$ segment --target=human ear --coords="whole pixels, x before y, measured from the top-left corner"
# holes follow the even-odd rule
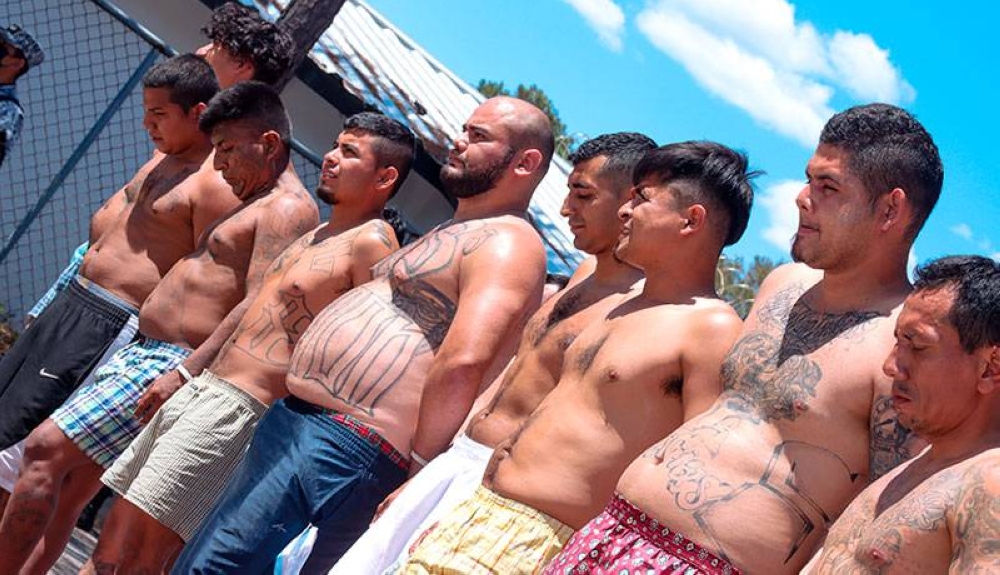
[[[880,227],[883,231],[887,231],[894,226],[901,225],[902,215],[908,199],[905,191],[900,188],[895,188],[884,196],[879,206]]]
[[[542,155],[540,151],[536,149],[527,149],[522,152],[514,170],[523,175],[531,174],[539,170],[542,164]]]

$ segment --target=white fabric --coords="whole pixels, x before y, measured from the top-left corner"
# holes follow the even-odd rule
[[[494,449],[476,442],[462,434],[447,451],[436,457],[407,483],[405,488],[385,512],[345,554],[330,571],[328,575],[356,575],[362,573],[380,573],[408,555],[407,551],[419,535],[459,504],[472,497],[482,478]],[[276,575],[297,575],[307,559],[312,546],[303,543],[315,538],[315,528],[311,527],[284,550],[279,558],[280,571],[276,570]]]
[[[138,319],[137,315],[131,315],[116,337],[108,347],[81,384],[66,402],[71,401],[77,392],[86,388],[93,382],[94,375],[100,366],[107,362],[116,352],[131,342],[137,333],[138,325]],[[20,471],[24,453],[25,439],[0,452],[0,489],[12,493]]]
[[[0,452],[0,488],[9,493],[12,493],[18,477],[24,450],[24,439],[16,444]]]

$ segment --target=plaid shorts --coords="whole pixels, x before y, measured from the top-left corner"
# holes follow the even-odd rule
[[[144,338],[121,349],[106,363],[95,372],[92,383],[80,389],[50,417],[55,423],[89,458],[107,469],[121,454],[143,428],[141,422],[134,417],[134,410],[139,399],[153,381],[176,367],[191,353],[190,349],[148,338]]]
[[[407,561],[397,573],[408,575],[422,574],[459,573],[470,575],[523,575],[540,573],[543,566],[560,552],[563,546],[573,533],[573,529],[554,518],[525,504],[500,495],[480,485],[473,498],[462,503],[422,536]]]

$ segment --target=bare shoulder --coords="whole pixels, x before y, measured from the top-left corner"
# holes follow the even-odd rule
[[[814,269],[800,263],[789,263],[777,267],[769,273],[762,283],[756,299],[760,301],[790,288],[803,291],[808,287],[818,283],[823,277],[822,271]]]
[[[474,250],[489,258],[495,258],[496,263],[500,264],[509,262],[527,265],[539,259],[544,262],[545,254],[541,239],[536,230],[525,219],[511,216],[501,216],[482,220],[481,234],[477,241],[473,240],[465,249],[466,254],[471,255]]]
[[[388,223],[380,219],[373,219],[362,224],[352,241],[352,253],[363,259],[380,259],[399,248],[393,229]]]

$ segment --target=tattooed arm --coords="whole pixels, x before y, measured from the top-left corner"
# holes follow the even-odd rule
[[[246,275],[245,297],[231,310],[212,333],[181,365],[193,374],[199,374],[210,365],[227,340],[232,336],[259,291],[266,271],[282,251],[318,224],[318,214],[314,205],[302,202],[298,197],[290,195],[265,208],[256,225],[253,248]],[[163,403],[185,383],[177,370],[172,370],[159,378],[151,385],[137,403],[136,414],[144,424],[148,422]]]
[[[980,575],[1000,573],[1000,467],[994,457],[972,467],[966,474],[951,520],[952,546],[952,554],[949,574]]]
[[[538,237],[526,224],[519,223],[514,226],[496,225],[497,235],[463,257],[459,265],[459,294],[454,319],[436,355],[423,390],[412,448],[423,459],[429,460],[445,449],[467,415],[490,367],[494,362],[508,337],[539,304],[545,269],[545,254]],[[411,474],[419,470],[420,465],[413,465]]]

